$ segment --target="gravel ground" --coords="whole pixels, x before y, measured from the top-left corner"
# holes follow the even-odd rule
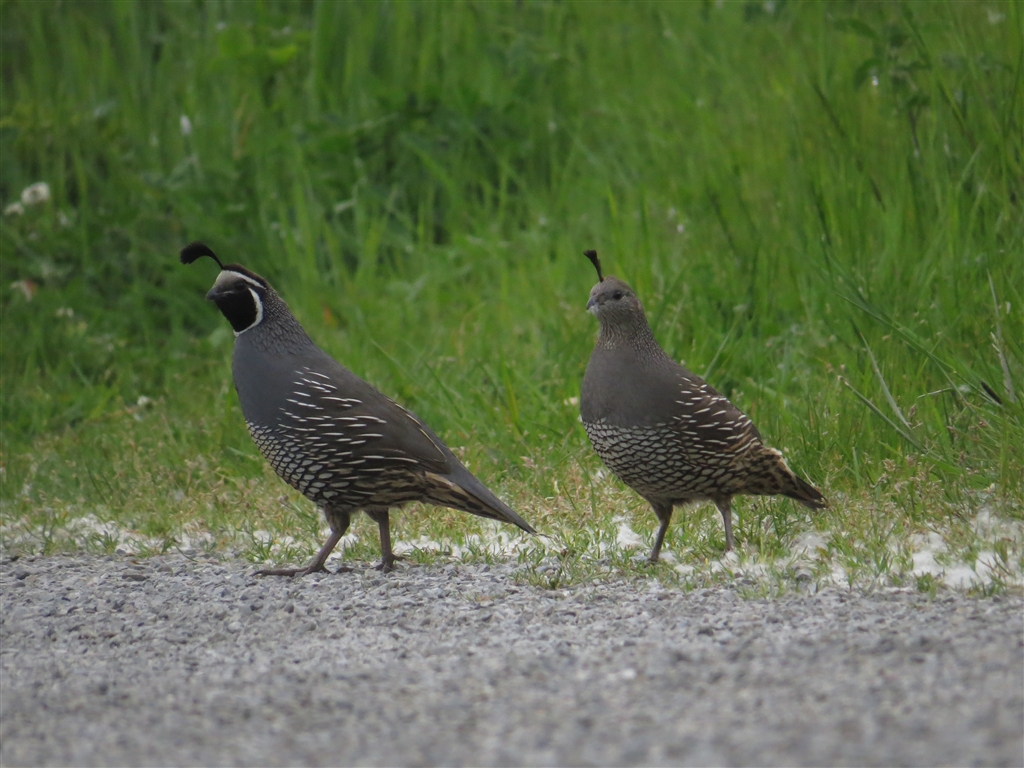
[[[254,579],[245,562],[193,562],[177,555],[146,560],[63,556],[0,562],[2,609],[0,661],[0,760],[1,764],[152,765],[716,764],[1021,765],[1024,761],[1024,604],[1018,596],[978,600],[945,593],[935,599],[899,592],[865,595],[834,590],[773,600],[744,600],[728,587],[682,593],[645,579],[548,591],[516,583],[514,566],[403,566],[388,577],[371,570],[296,579]]]

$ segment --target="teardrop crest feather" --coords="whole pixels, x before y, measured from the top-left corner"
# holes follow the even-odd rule
[[[182,264],[188,265],[205,256],[214,260],[222,271],[237,272],[263,288],[270,289],[270,284],[266,279],[239,264],[233,263],[224,265],[208,245],[199,241],[194,241],[183,248],[180,253],[180,260]]]
[[[599,282],[603,282],[604,279],[597,251],[593,249],[589,249],[584,252],[584,255],[592,262],[598,274]]]
[[[221,261],[207,245],[199,241],[194,241],[185,246],[180,253],[180,260],[182,264],[191,264],[201,257],[205,256],[214,260],[222,270],[225,268]]]

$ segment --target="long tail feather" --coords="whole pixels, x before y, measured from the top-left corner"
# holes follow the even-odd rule
[[[434,482],[434,488],[430,491],[429,502],[458,509],[483,517],[513,524],[529,533],[536,533],[535,529],[508,506],[499,499],[465,468],[456,476],[428,475]]]

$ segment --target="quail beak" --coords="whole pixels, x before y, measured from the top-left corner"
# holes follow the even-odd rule
[[[592,297],[594,298],[590,298],[586,306],[587,311],[593,314],[597,315],[597,309],[598,303],[596,297]]]
[[[206,300],[211,301],[215,301],[224,295],[224,285],[222,281],[226,274],[223,270],[218,276],[213,285],[206,296]]]

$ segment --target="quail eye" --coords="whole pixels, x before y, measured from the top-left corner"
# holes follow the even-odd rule
[[[613,293],[613,299],[616,300],[621,300],[623,297],[623,292],[618,290]]]

